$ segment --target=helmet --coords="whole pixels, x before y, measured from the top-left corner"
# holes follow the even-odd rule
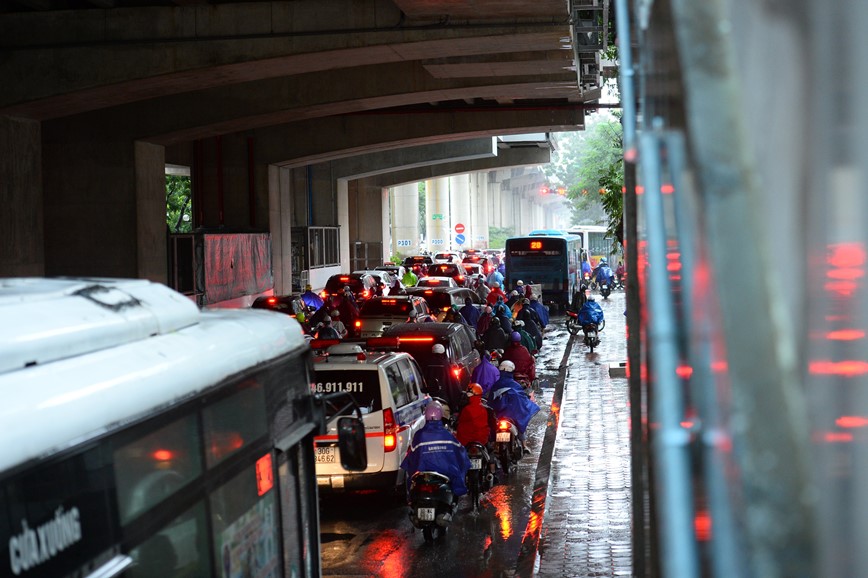
[[[515,327],[519,327],[524,326],[524,321],[520,319],[513,321],[513,326]]]
[[[481,396],[483,393],[483,389],[481,385],[477,383],[471,383],[468,388],[468,393],[472,396]]]
[[[436,401],[431,401],[427,406],[425,410],[425,417],[426,421],[438,421],[442,419],[443,412],[440,403]]]
[[[514,372],[515,370],[515,366],[513,362],[508,360],[504,360],[500,365],[499,368],[501,371],[508,372]]]
[[[340,313],[338,309],[334,309],[330,312],[330,316],[335,318],[339,317]]]
[[[607,259],[605,257],[601,257],[600,261],[598,261],[602,264],[606,264],[607,263]]]
[[[352,291],[349,285],[345,285],[343,289],[343,291],[347,292],[347,291],[351,292]]]
[[[522,280],[518,280],[516,284],[518,285],[516,286],[520,286],[524,285],[524,282]]]
[[[305,286],[305,290],[308,291],[312,290],[312,286],[310,284],[306,284]]]
[[[511,340],[514,342],[520,342],[521,340],[521,336],[519,332],[515,331],[514,330],[511,334]]]
[[[445,354],[445,349],[443,345],[438,343],[433,346],[431,352],[437,354]]]
[[[495,281],[490,285],[494,288],[498,288],[500,287],[500,283]]]

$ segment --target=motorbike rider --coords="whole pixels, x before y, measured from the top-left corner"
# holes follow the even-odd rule
[[[543,329],[549,324],[549,314],[547,308],[538,299],[537,294],[532,294],[529,298],[529,308],[533,310],[538,316]]]
[[[500,299],[502,301],[506,299],[506,295],[500,287],[500,282],[495,282],[491,284],[491,290],[486,298],[486,302],[493,307]]]
[[[472,298],[466,297],[464,301],[464,306],[458,311],[461,315],[470,326],[476,329],[480,314],[478,308],[474,306]]]
[[[307,308],[311,311],[315,311],[324,305],[323,299],[316,293],[312,291],[312,286],[308,283],[305,287],[305,292],[301,294],[300,298],[304,303]]]
[[[483,336],[490,326],[490,322],[493,317],[491,311],[491,307],[487,305],[483,307],[483,308],[479,318],[477,322],[476,328],[477,332],[477,337],[481,340]]]
[[[493,317],[490,322],[489,326],[485,333],[482,337],[485,349],[489,351],[497,349],[504,349],[508,343],[508,335],[501,326],[501,322],[499,318]]]
[[[536,379],[535,366],[535,360],[527,348],[521,344],[521,334],[516,331],[512,331],[510,343],[505,349],[503,355],[503,359],[513,362],[515,373],[525,375],[532,381]]]
[[[326,316],[318,328],[316,334],[316,339],[341,339],[340,335],[331,324],[331,316]]]
[[[472,283],[471,287],[478,296],[481,302],[486,302],[490,290],[485,281],[485,276],[479,273],[474,279]]]
[[[592,274],[592,279],[596,279],[597,285],[605,284],[611,287],[614,274],[609,266],[605,257],[602,257],[597,267]]]
[[[449,360],[445,353],[445,348],[441,343],[437,343],[432,346],[431,353],[426,366],[425,375],[428,392],[432,397],[437,397],[445,400],[452,410],[457,410],[460,399],[461,393],[459,385],[453,381]]]
[[[456,430],[456,436],[459,442],[465,447],[472,442],[476,442],[488,448],[496,428],[496,417],[492,409],[483,403],[483,387],[477,383],[471,383],[467,389],[468,402],[458,415]]]
[[[489,287],[494,288],[495,282],[499,288],[503,284],[504,278],[502,272],[495,268],[490,274],[489,272],[487,279],[487,283]]]
[[[623,287],[624,283],[624,279],[626,272],[626,270],[622,260],[619,260],[618,266],[615,271],[615,275],[617,279],[617,282],[620,287]]]
[[[519,319],[513,322],[513,331],[518,332],[521,338],[520,343],[534,356],[539,350],[533,338],[524,328],[525,322]]]
[[[334,329],[339,335],[343,340],[347,335],[347,329],[343,322],[340,319],[340,314],[339,310],[335,309],[330,312],[330,316],[332,320],[331,324]]]
[[[416,285],[418,278],[413,271],[409,266],[401,279],[401,281],[405,287],[412,287]]]
[[[483,395],[487,395],[496,381],[500,378],[500,373],[497,367],[492,364],[490,353],[486,351],[481,357],[480,363],[472,370],[471,379],[472,382],[481,386],[483,391]]]
[[[515,365],[512,361],[504,360],[500,365],[501,376],[492,388],[488,396],[489,404],[499,418],[508,418],[514,422],[518,431],[518,436],[526,453],[530,453],[525,444],[525,431],[531,419],[540,409],[537,404],[531,401],[520,384],[514,380]]]
[[[517,318],[518,319],[524,322],[524,328],[533,339],[538,350],[542,348],[543,342],[543,337],[541,329],[540,330],[541,323],[535,311],[529,307],[529,300],[525,300],[527,301],[519,312]]]
[[[443,411],[439,403],[432,400],[425,409],[426,423],[413,437],[407,454],[404,458],[400,467],[405,471],[409,490],[409,482],[413,475],[420,471],[434,471],[449,478],[453,494],[453,507],[459,497],[467,493],[465,477],[471,465],[464,447],[442,423]],[[451,519],[451,515],[447,514],[447,519]]]

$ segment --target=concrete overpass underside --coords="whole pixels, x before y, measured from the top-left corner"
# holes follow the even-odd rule
[[[410,174],[452,174],[456,167],[484,167],[536,164],[545,153],[470,154],[467,147],[498,135],[583,129],[585,106],[594,107],[600,86],[581,81],[570,9],[561,2],[475,2],[472,15],[462,3],[427,2],[423,0],[236,2],[225,3],[140,1],[133,6],[111,0],[78,4],[62,1],[16,2],[0,0],[0,82],[0,195],[11,210],[0,212],[0,275],[98,275],[168,279],[164,173],[166,163],[190,167],[194,191],[194,225],[212,230],[260,230],[282,239],[290,226],[345,224],[342,245],[365,236],[348,223],[349,195],[369,195],[391,180],[402,183]],[[275,289],[286,270],[278,247],[274,249]],[[382,206],[353,202],[380,214]]]

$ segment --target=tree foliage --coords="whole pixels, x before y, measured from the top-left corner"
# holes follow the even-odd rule
[[[191,182],[190,177],[175,175],[166,175],[166,201],[167,209],[166,213],[167,225],[170,233],[188,233],[192,231],[192,215]]]

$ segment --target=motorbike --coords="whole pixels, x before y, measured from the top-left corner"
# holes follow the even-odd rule
[[[578,320],[578,313],[574,311],[568,309],[567,312],[566,325],[568,332],[572,335],[577,335],[581,329],[581,325]]]
[[[600,285],[600,294],[604,297],[602,298],[607,299],[611,293],[611,284],[604,281]]]
[[[433,471],[421,471],[414,474],[410,482],[409,496],[410,508],[409,518],[414,527],[422,530],[425,542],[430,542],[437,538],[443,537],[451,521],[453,510],[453,494],[448,477]]]
[[[484,445],[477,442],[471,442],[466,446],[467,454],[471,464],[466,477],[466,482],[474,512],[479,510],[479,501],[480,495],[489,490],[494,484],[494,475],[493,470],[496,465],[492,462],[488,452]]]
[[[519,383],[530,398],[532,392],[538,389],[539,381],[538,379],[531,380],[528,375],[521,373],[515,373],[514,376],[515,381]]]
[[[594,348],[600,344],[599,333],[600,329],[596,323],[589,323],[582,326],[582,330],[584,334],[583,344],[590,348],[590,353],[594,353]]]
[[[511,419],[504,417],[500,417],[497,422],[497,429],[495,439],[495,451],[505,474],[509,473],[513,465],[520,461],[523,455],[523,448],[518,436],[518,429],[515,423]]]

